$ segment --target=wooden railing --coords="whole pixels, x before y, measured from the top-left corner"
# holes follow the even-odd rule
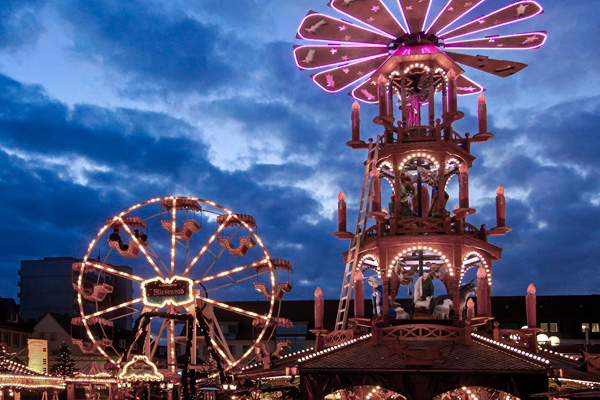
[[[384,342],[397,341],[395,340],[406,341],[457,341],[465,341],[465,328],[461,327],[429,324],[412,324],[410,325],[400,325],[382,328],[373,328],[373,344],[378,344]]]

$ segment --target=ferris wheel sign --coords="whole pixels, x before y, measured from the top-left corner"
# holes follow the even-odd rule
[[[166,280],[160,277],[147,280],[142,283],[143,299],[143,303],[150,306],[161,307],[170,304],[178,306],[188,304],[194,301],[193,290],[193,281],[188,278],[176,276]]]

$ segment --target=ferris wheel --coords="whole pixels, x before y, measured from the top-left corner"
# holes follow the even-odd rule
[[[168,197],[152,199],[133,206],[107,221],[90,244],[83,260],[73,265],[74,284],[81,316],[72,321],[73,343],[88,353],[100,353],[121,370],[128,361],[141,359],[165,372],[175,373],[182,368],[181,356],[186,355],[189,363],[199,366],[205,365],[207,373],[217,374],[233,370],[243,361],[251,360],[259,343],[268,339],[277,325],[288,323],[278,317],[280,301],[283,295],[291,290],[291,265],[288,261],[273,259],[257,233],[257,223],[251,215],[237,214],[213,202],[193,197]],[[231,321],[252,327],[253,337],[251,345],[238,352],[227,342],[233,338],[226,328]],[[257,291],[264,295],[269,306],[260,311],[227,304]],[[116,334],[122,335],[128,328],[131,333],[117,341]]]

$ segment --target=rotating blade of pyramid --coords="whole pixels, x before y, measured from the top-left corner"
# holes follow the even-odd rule
[[[479,70],[501,77],[506,77],[520,71],[528,65],[512,61],[493,59],[486,56],[478,55],[476,56],[451,52],[446,52],[447,55],[452,58],[455,62],[466,65]]]
[[[321,72],[312,76],[313,80],[326,91],[333,93],[341,90],[355,82],[368,76],[390,57],[387,53],[378,57],[332,69]]]
[[[457,48],[461,49],[480,48],[486,48],[496,50],[521,49],[534,49],[543,45],[547,36],[545,31],[538,32],[533,32],[502,36],[490,36],[483,38],[460,41],[444,42],[444,48]]]
[[[479,93],[484,91],[483,87],[471,79],[462,74],[457,78],[456,83],[457,94],[462,96],[467,95],[471,95]]]
[[[377,74],[373,74],[371,78],[367,80],[353,90],[350,95],[355,98],[369,103],[378,103],[377,94],[377,87],[376,78]]]
[[[333,45],[325,46],[311,45],[309,46],[298,46],[294,48],[294,55],[297,64],[300,69],[314,69],[346,63],[350,63],[372,57],[373,56],[387,54],[387,46],[347,46]]]
[[[431,0],[398,0],[398,4],[405,17],[407,23],[410,31],[410,33],[417,33],[424,30],[424,24],[430,8]]]
[[[485,0],[474,1],[456,0],[449,0],[442,10],[435,19],[431,25],[427,30],[427,34],[438,34],[444,30],[467,13],[472,10]]]
[[[535,16],[543,12],[539,4],[534,1],[519,1],[494,12],[481,17],[477,18],[472,21],[446,33],[440,35],[440,38],[446,40],[477,32],[485,31],[492,28],[509,24]]]
[[[338,11],[375,28],[396,37],[402,36],[405,32],[403,28],[397,20],[381,0],[334,0],[329,3],[329,6]]]
[[[296,37],[300,39],[344,43],[367,43],[388,45],[393,39],[389,37],[357,26],[345,21],[322,14],[311,11],[303,20],[298,30]]]

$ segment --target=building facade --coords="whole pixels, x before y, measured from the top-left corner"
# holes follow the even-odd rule
[[[46,257],[40,260],[22,260],[19,272],[20,279],[19,283],[20,289],[19,293],[21,318],[25,321],[36,322],[49,311],[59,314],[65,314],[71,317],[79,315],[79,310],[76,298],[77,292],[73,284],[73,264],[82,261],[71,257]],[[116,305],[130,301],[133,295],[132,282],[106,273],[103,279],[113,287],[113,291],[107,296],[108,304]],[[132,324],[131,316],[117,319],[115,323],[120,329],[130,329]],[[127,266],[110,266],[117,270],[127,273],[131,273],[132,269]],[[91,302],[86,302],[83,306],[92,309],[95,305]]]

